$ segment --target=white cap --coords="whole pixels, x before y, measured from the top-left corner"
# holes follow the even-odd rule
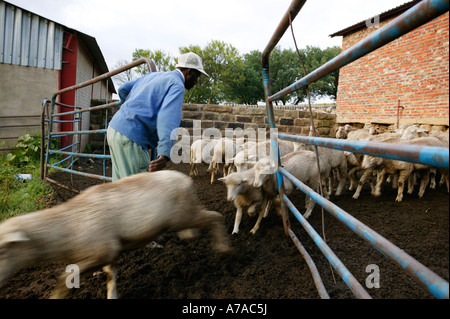
[[[202,60],[198,55],[192,52],[190,52],[180,56],[178,59],[178,63],[177,63],[176,67],[195,69],[197,70],[206,76],[210,77],[209,76],[203,69]]]

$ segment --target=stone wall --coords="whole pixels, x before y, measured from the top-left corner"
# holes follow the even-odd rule
[[[183,114],[180,127],[187,129],[192,137],[194,134],[194,121],[200,121],[202,133],[204,129],[211,128],[216,128],[220,130],[223,136],[225,136],[225,129],[229,128],[231,129],[240,128],[244,130],[251,128],[258,132],[258,128],[265,128],[268,132],[269,128],[265,106],[240,106],[218,105],[188,104],[183,104]],[[310,115],[309,111],[305,110],[283,109],[275,107],[275,119],[278,132],[297,135],[309,135]],[[335,113],[330,113],[323,111],[317,111],[313,110],[313,117],[315,125],[318,129],[322,137],[334,137],[337,127]],[[105,110],[91,112],[90,130],[104,128],[105,118]],[[102,147],[104,140],[103,134],[92,134],[90,137],[90,147],[96,149]],[[108,122],[109,122],[116,109],[108,112]],[[101,101],[93,101],[92,106],[105,103]]]
[[[237,128],[246,129],[251,128],[256,131],[260,128],[269,129],[267,114],[265,106],[240,106],[218,105],[184,104],[182,121],[180,127],[186,128],[192,135],[194,120],[200,120],[202,130],[209,128],[215,128],[220,129],[223,134],[226,128],[236,129]],[[279,132],[283,133],[299,135],[308,135],[310,123],[310,111],[277,108],[274,110],[276,126]],[[334,137],[336,130],[336,115],[333,113],[328,113],[324,111],[313,111],[313,120],[322,137]]]

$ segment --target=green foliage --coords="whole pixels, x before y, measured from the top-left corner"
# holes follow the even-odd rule
[[[143,57],[149,59],[153,60],[157,68],[157,71],[163,72],[164,71],[171,71],[175,69],[176,64],[174,58],[168,53],[162,50],[156,50],[154,51],[142,49],[136,49],[132,55],[133,61]],[[148,65],[137,66],[137,73],[143,75],[149,72]]]
[[[216,104],[226,103],[249,104],[256,104],[265,100],[261,70],[261,51],[255,50],[241,56],[235,47],[222,41],[212,40],[203,48],[197,45],[191,45],[179,48],[180,55],[191,51],[197,54],[202,58],[205,71],[209,74],[209,78],[201,77],[195,87],[185,93],[184,103]],[[273,51],[270,57],[270,73],[271,93],[275,93],[301,79],[305,74],[296,51],[289,49],[281,49],[277,47]],[[317,47],[308,46],[304,49],[300,49],[300,54],[308,74],[313,71],[339,54],[341,50],[339,47],[331,47],[324,50]],[[313,83],[309,87],[310,93],[313,100],[324,96],[336,99],[339,71],[336,71]],[[159,71],[169,71],[175,69],[176,59],[166,52],[159,50],[136,49],[133,55],[133,60],[143,57],[153,59]],[[275,102],[297,104],[305,101],[307,97],[305,87]],[[149,71],[145,65],[137,69],[140,74],[144,74]]]
[[[51,203],[53,191],[51,187],[44,181],[40,180],[39,149],[35,144],[38,138],[27,135],[21,137],[19,143],[21,145],[19,150],[0,157],[0,221],[14,216],[45,208]],[[20,181],[17,176],[19,174],[31,174],[32,180]]]
[[[20,167],[24,166],[34,161],[39,161],[40,157],[40,135],[38,134],[31,136],[30,134],[26,134],[18,138],[18,143],[14,146],[19,149],[13,152],[6,155],[6,159],[7,163]]]

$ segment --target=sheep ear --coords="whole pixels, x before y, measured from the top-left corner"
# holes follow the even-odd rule
[[[26,234],[25,232],[21,231],[15,231],[13,232],[12,232],[5,234],[4,238],[5,242],[11,243],[15,243],[22,242],[30,240],[30,239]]]
[[[217,181],[224,181],[222,182],[226,181],[227,177],[222,177],[217,179],[219,180]]]

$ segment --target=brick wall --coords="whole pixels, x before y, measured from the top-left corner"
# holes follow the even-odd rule
[[[389,124],[396,123],[398,100],[404,108],[400,110],[400,123],[413,123],[443,125],[449,125],[449,12],[437,18],[341,69],[340,74],[336,110],[338,123],[364,123],[371,122]],[[343,50],[345,50],[365,37],[376,29],[365,29],[343,37]],[[380,27],[388,22],[381,22]]]

